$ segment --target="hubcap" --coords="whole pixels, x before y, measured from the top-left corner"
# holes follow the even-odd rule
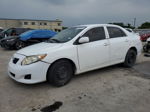
[[[130,53],[128,60],[129,65],[130,64],[134,64],[135,60],[135,56],[136,57],[134,53]]]
[[[68,73],[67,68],[65,66],[61,66],[63,67],[58,68],[56,73],[58,78],[61,79],[65,79],[67,77]]]
[[[17,45],[17,49],[19,49],[23,48],[24,44],[22,42],[18,42]]]

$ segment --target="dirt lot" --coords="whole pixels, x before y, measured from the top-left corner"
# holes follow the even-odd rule
[[[118,65],[113,66],[86,73],[76,76],[72,80],[69,84],[63,87],[59,88],[54,87],[45,82],[43,83],[32,85],[26,85],[18,83],[14,81],[7,76],[7,65],[9,60],[11,56],[15,51],[7,51],[0,48],[0,112],[54,112],[52,111],[61,112],[150,112],[150,57],[144,57],[143,54],[138,58],[137,63],[135,67],[130,69],[128,68],[124,68]]]

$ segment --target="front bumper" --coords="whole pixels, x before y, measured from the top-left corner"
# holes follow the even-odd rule
[[[32,84],[41,82],[46,81],[46,76],[48,68],[49,68],[50,64],[40,61],[29,65],[23,65],[22,67],[21,62],[25,57],[25,56],[19,54],[15,54],[11,60],[10,61],[8,67],[8,75],[13,79],[18,82],[24,83],[27,84]],[[14,57],[15,58],[19,59],[16,63],[16,65],[13,61]],[[29,76],[31,77],[28,77]]]
[[[15,45],[15,41],[10,41],[2,40],[4,41],[0,41],[0,46],[7,49],[13,47]]]

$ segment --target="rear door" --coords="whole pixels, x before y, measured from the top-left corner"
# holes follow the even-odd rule
[[[104,66],[108,64],[109,62],[109,44],[107,38],[106,40],[105,32],[103,27],[95,27],[97,28],[93,28],[87,31],[82,37],[89,37],[90,42],[88,43],[80,44],[77,46],[79,61],[79,63],[81,71],[85,71],[101,67],[102,66]]]
[[[110,58],[111,64],[119,63],[120,62],[124,61],[126,54],[129,48],[129,37],[127,35],[121,28],[117,27],[108,26],[107,28],[109,36],[110,50]]]

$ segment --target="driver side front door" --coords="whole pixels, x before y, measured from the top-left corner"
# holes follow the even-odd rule
[[[77,45],[78,56],[79,60],[79,64],[81,72],[82,72],[94,69],[105,66],[109,64],[109,42],[106,38],[104,28],[102,27],[95,27],[97,28],[93,28],[87,31],[81,38],[84,37],[89,37],[90,42],[82,44]]]

